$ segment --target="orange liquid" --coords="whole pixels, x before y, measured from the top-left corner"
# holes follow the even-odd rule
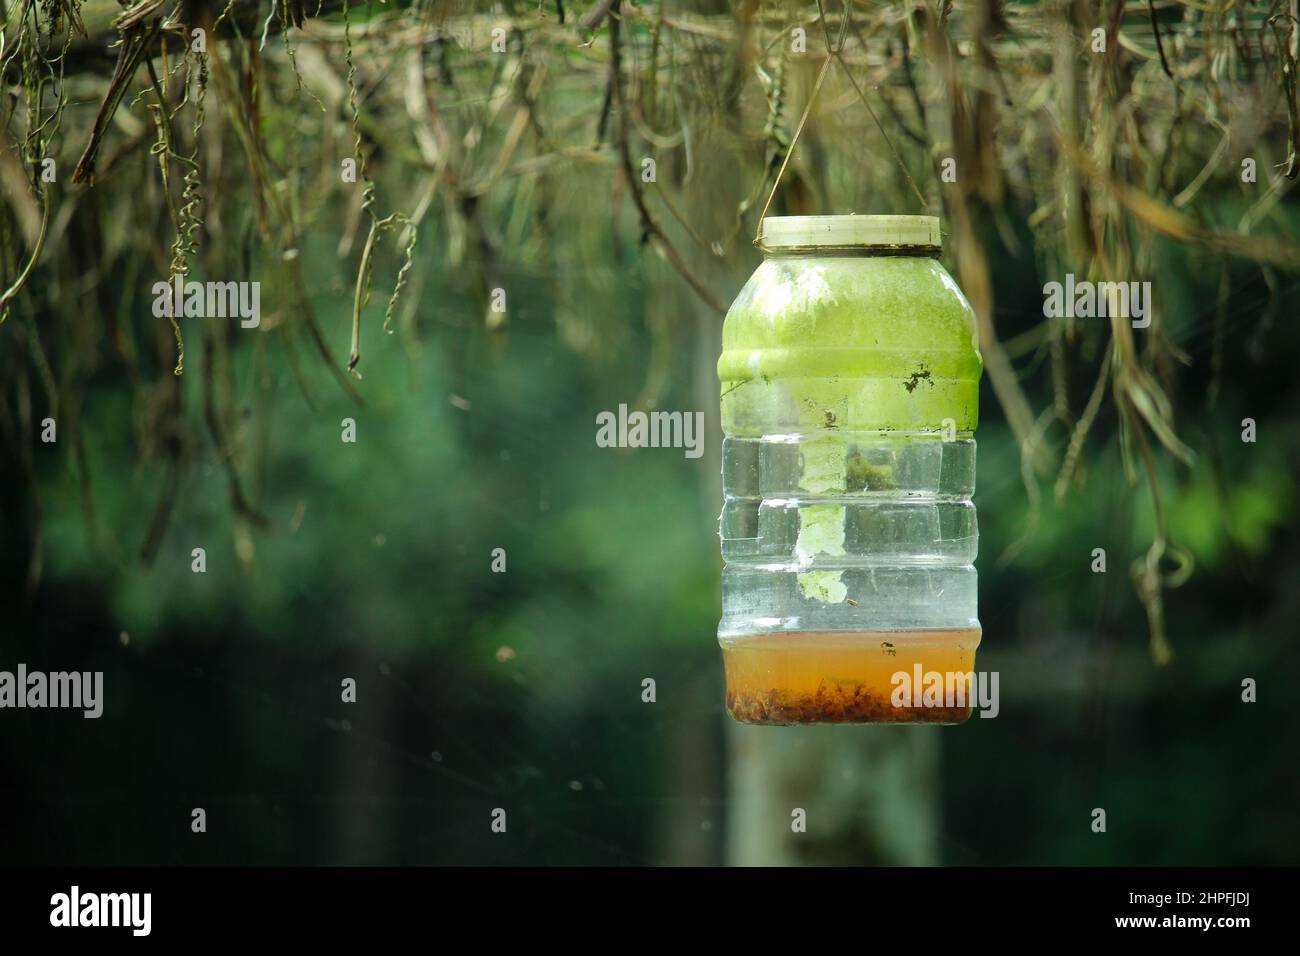
[[[858,723],[962,723],[971,715],[970,700],[963,706],[896,706],[891,699],[897,685],[892,678],[900,671],[913,675],[918,664],[922,672],[971,673],[981,632],[977,629],[949,629],[941,630],[776,633],[723,639],[727,711],[738,722],[760,724]],[[920,688],[913,688],[913,704],[920,704]]]

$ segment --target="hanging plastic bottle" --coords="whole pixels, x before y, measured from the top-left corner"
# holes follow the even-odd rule
[[[723,560],[723,612],[718,634],[725,662],[727,711],[740,722],[767,724],[964,721],[970,714],[970,694],[922,695],[936,673],[950,690],[972,672],[981,633],[977,617],[975,443],[981,361],[971,306],[937,258],[941,250],[938,219],[924,216],[829,216],[764,218],[758,239],[765,257],[726,315],[720,361],[724,504],[720,520]]]

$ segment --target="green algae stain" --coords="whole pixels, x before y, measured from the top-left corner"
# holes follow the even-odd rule
[[[722,386],[724,426],[761,429],[768,425],[801,430],[934,430],[951,418],[960,432],[975,429],[982,362],[977,347],[973,311],[938,260],[918,256],[769,258],[758,269],[735,300],[724,325],[718,371]]]

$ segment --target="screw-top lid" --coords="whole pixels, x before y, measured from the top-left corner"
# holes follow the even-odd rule
[[[905,215],[830,215],[817,216],[768,217],[761,220],[757,244],[764,250],[778,251],[805,250],[884,252],[895,250],[905,253],[938,254],[941,250],[940,226],[938,217]]]

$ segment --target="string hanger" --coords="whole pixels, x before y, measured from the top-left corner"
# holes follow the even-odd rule
[[[841,57],[852,12],[846,0],[843,9],[838,36],[832,41],[821,0],[817,0],[819,19],[825,38],[827,54],[819,70],[815,83],[758,220],[753,245],[761,245],[762,224],[768,213],[793,153],[833,61],[839,62],[847,78],[875,123],[909,185],[920,203],[922,212],[928,212],[929,205],[907,168],[901,156],[866,96],[854,78],[848,65]]]

